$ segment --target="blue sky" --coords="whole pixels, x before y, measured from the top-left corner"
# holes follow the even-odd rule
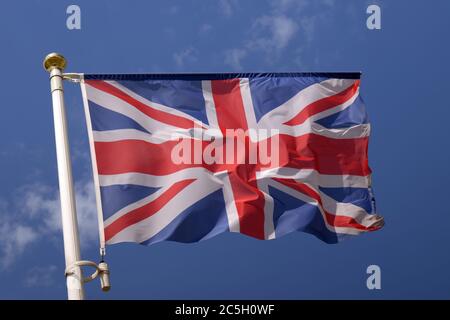
[[[131,244],[121,244],[108,247],[107,259],[111,267],[112,291],[104,295],[96,282],[86,285],[87,297],[95,299],[119,298],[152,299],[242,298],[255,299],[313,299],[450,298],[450,210],[447,206],[450,155],[448,122],[450,107],[447,99],[450,47],[448,43],[450,2],[444,0],[416,1],[257,0],[111,1],[5,1],[0,6],[0,30],[2,71],[0,97],[2,114],[0,123],[0,299],[65,299],[64,263],[57,193],[57,172],[48,75],[42,68],[42,58],[51,51],[63,52],[69,62],[68,72],[100,73],[274,71],[363,71],[362,90],[372,124],[370,158],[379,213],[385,217],[386,227],[381,231],[349,239],[337,245],[328,245],[307,234],[295,233],[274,241],[259,241],[235,234],[225,234],[198,244],[162,243],[148,247]],[[66,83],[66,98],[82,245],[83,259],[98,260],[98,241],[87,137],[79,85]],[[382,29],[373,31],[366,29],[366,9],[369,4],[379,4],[382,10]],[[382,273],[382,290],[366,289],[366,267],[372,264],[380,265]],[[82,29],[69,31],[66,27],[66,9],[71,3],[81,6]]]

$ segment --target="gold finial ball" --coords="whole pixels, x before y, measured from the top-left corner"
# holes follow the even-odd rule
[[[60,54],[56,53],[49,53],[45,58],[43,64],[44,68],[50,73],[51,69],[56,68],[63,70],[66,66],[67,62],[65,58]]]

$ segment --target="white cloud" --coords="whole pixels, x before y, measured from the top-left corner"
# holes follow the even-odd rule
[[[169,7],[168,12],[173,15],[177,14],[180,10],[179,6],[175,5],[173,5]]]
[[[39,184],[33,184],[31,185],[25,186],[20,189],[20,193],[23,198],[23,202],[20,208],[22,212],[29,216],[28,218],[35,219],[40,219],[45,229],[52,232],[60,229],[61,222],[59,197],[56,190],[53,189],[48,186]]]
[[[280,15],[276,16],[263,16],[255,20],[255,21],[252,27],[254,38],[251,42],[256,48],[268,51],[274,50],[279,51],[287,46],[298,29],[297,23],[292,19],[284,15]]]
[[[238,3],[237,0],[219,0],[219,8],[222,14],[228,17],[232,16],[234,12],[237,8],[238,7]]]
[[[292,19],[284,15],[280,15],[270,16],[266,15],[258,18],[254,21],[251,30],[250,38],[245,41],[245,45],[241,48],[235,48],[225,51],[225,63],[232,67],[234,69],[242,69],[242,60],[250,54],[256,54],[263,52],[268,60],[276,60],[281,53],[290,43],[294,37],[298,29],[297,23]]]
[[[254,19],[249,32],[238,49],[234,48],[225,51],[225,63],[235,69],[241,69],[243,64],[244,58],[255,55],[257,56],[263,54],[268,64],[274,63],[282,57],[283,52],[288,49],[297,52],[307,52],[311,47],[315,39],[318,23],[326,22],[330,17],[330,7],[335,6],[336,0],[323,0],[319,1],[305,0],[269,0],[269,4],[271,9],[271,14],[265,14]],[[297,57],[294,62],[302,60],[302,57]],[[296,44],[296,40],[300,40],[300,44]]]
[[[0,223],[0,263],[2,268],[6,268],[10,266],[15,261],[16,257],[21,255],[25,250],[29,246],[34,243],[37,238],[38,238],[38,234],[34,231],[32,227],[19,223],[15,221],[6,221],[5,218],[6,213],[1,212],[3,219]]]
[[[17,216],[10,214],[10,207],[9,203],[2,199],[0,199],[0,267],[5,268],[9,267],[14,261],[16,256],[22,254],[25,249],[35,241],[38,235],[30,226],[21,223],[13,218]]]
[[[273,10],[279,13],[286,13],[290,11],[291,10],[298,11],[306,7],[311,2],[308,0],[271,0],[270,3],[272,7]]]
[[[197,61],[197,51],[196,49],[192,47],[188,47],[180,52],[176,53],[173,54],[173,58],[178,67],[182,67],[187,63],[191,63]]]
[[[201,34],[205,34],[209,33],[212,29],[212,26],[210,24],[204,23],[206,24],[201,25],[199,31]]]
[[[61,217],[59,191],[44,185],[35,184],[33,185],[24,187],[22,195],[24,201],[22,205],[22,211],[28,213],[32,218],[39,219],[42,223],[40,233],[61,231]],[[75,184],[75,191],[77,215],[79,228],[80,240],[82,243],[86,243],[97,238],[97,229],[98,231],[96,204],[95,199],[94,187],[92,181],[84,181]]]
[[[51,265],[43,267],[32,267],[26,274],[23,283],[26,287],[48,287],[54,284],[55,274],[58,269],[55,265]]]
[[[244,49],[234,48],[236,49],[231,49],[226,51],[225,54],[225,63],[231,66],[234,70],[241,69],[242,67],[241,62],[243,58],[245,58],[248,52]]]
[[[41,240],[45,237],[61,236],[61,214],[60,209],[59,194],[57,190],[48,186],[40,184],[33,184],[17,189],[17,198],[10,202],[0,199],[0,263],[3,268],[7,268],[27,250],[32,244]],[[85,245],[98,238],[98,228],[95,197],[93,186],[91,182],[86,181],[75,184],[77,212],[80,238],[80,242]]]
[[[98,217],[97,213],[95,196],[94,187],[93,183],[90,182],[78,183],[75,188],[76,196],[77,213],[80,237],[81,244],[86,244],[93,241],[98,241]]]
[[[318,17],[319,16],[307,16],[309,17],[304,17],[301,21],[301,28],[303,31],[303,33],[308,44],[312,42],[314,39],[314,37],[316,29],[316,25]]]
[[[279,0],[268,0],[271,6],[273,11],[277,13],[289,14],[290,13],[296,13],[296,14],[300,13],[309,7],[313,6],[319,7],[323,6],[332,7],[336,4],[336,0]]]

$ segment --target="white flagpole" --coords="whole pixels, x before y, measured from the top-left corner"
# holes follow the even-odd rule
[[[75,264],[80,260],[80,249],[77,220],[72,173],[65,108],[63,93],[63,83],[62,72],[66,65],[66,60],[62,55],[55,53],[50,53],[44,60],[44,67],[50,74],[50,80],[53,108],[57,161],[59,185],[61,205],[62,223],[66,268],[66,280],[68,296],[69,300],[84,300],[83,277],[80,266]]]

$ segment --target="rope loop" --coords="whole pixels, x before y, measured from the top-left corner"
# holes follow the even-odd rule
[[[71,275],[75,274],[73,270],[75,266],[84,267],[82,266],[87,266],[95,268],[95,271],[89,276],[82,279],[82,282],[85,283],[89,282],[93,280],[99,275],[100,271],[98,266],[95,262],[84,260],[79,260],[81,261],[77,261],[70,265],[65,269],[65,276]]]

